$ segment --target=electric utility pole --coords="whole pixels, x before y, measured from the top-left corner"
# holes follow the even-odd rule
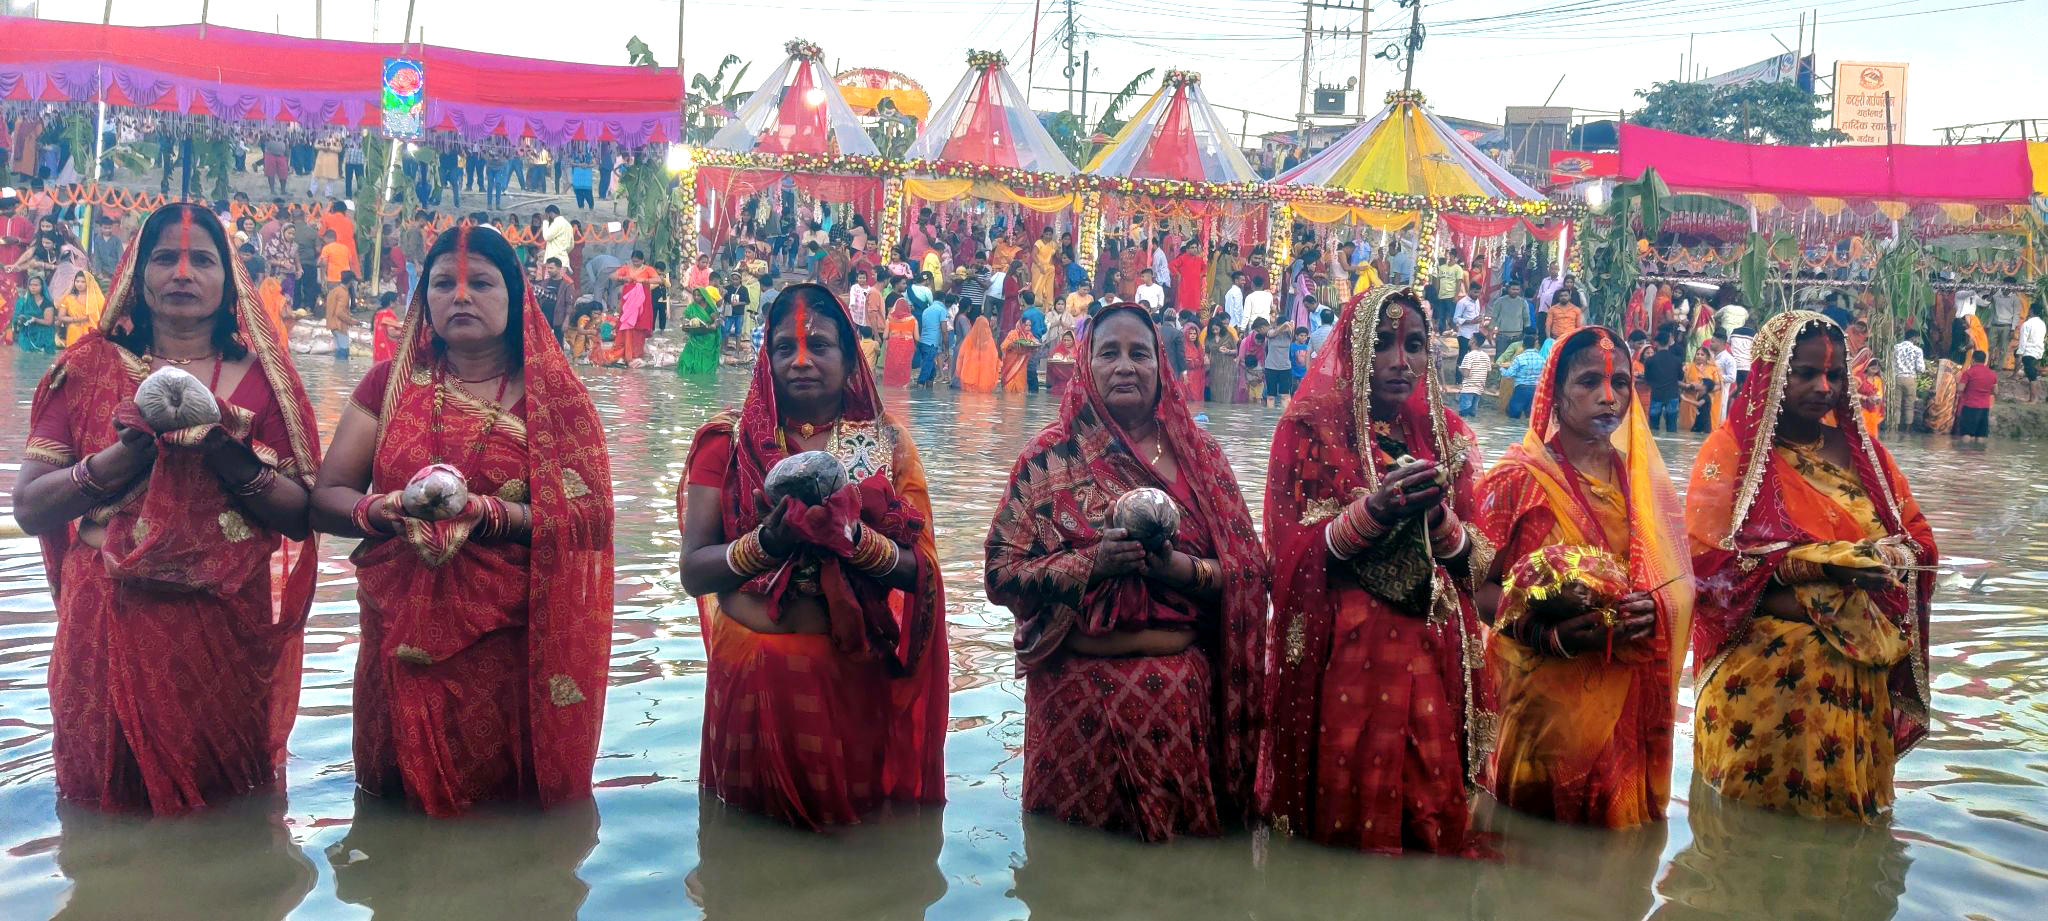
[[[1077,66],[1075,51],[1076,27],[1074,18],[1075,0],[1065,0],[1066,19],[1065,26],[1065,42],[1067,58],[1064,74],[1067,79],[1067,101],[1066,112],[1075,112],[1075,78]]]
[[[1317,38],[1355,38],[1358,42],[1358,71],[1356,80],[1348,89],[1356,94],[1355,111],[1361,120],[1367,115],[1365,86],[1371,54],[1369,44],[1369,0],[1307,0],[1304,4],[1303,45],[1299,109],[1297,117],[1298,141],[1305,144],[1308,121],[1314,113],[1309,101],[1312,90],[1314,42]],[[1314,14],[1319,9],[1329,13],[1357,13],[1356,28],[1317,27]]]

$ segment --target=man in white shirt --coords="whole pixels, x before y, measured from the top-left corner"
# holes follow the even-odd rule
[[[1745,379],[1752,365],[1752,350],[1754,331],[1745,325],[1733,330],[1728,336],[1729,349],[1727,353],[1733,360],[1735,388],[1739,388]]]
[[[2011,290],[2000,290],[1991,296],[1992,320],[1989,330],[1992,348],[1991,353],[1994,364],[2002,363],[2008,349],[2015,341],[2013,337],[2021,320],[2018,294]],[[2016,282],[2014,278],[2008,276],[2005,280],[2008,284]]]
[[[1731,399],[1736,387],[1732,382],[1746,373],[1747,362],[1739,365],[1732,347],[1722,347],[1715,356],[1718,377],[1721,383],[1714,391],[1714,398],[1718,404],[1719,414],[1723,420],[1728,418],[1727,414]]]
[[[1537,303],[1539,311],[1545,309],[1553,302],[1556,292],[1562,288],[1564,283],[1560,275],[1560,269],[1554,265],[1549,268],[1547,276],[1542,281],[1538,291]]]
[[[1271,321],[1273,317],[1273,296],[1268,287],[1268,280],[1263,276],[1253,279],[1253,290],[1244,297],[1241,329],[1248,329],[1250,324],[1260,319]]]
[[[1170,265],[1166,252],[1159,239],[1155,237],[1151,246],[1151,271],[1155,279],[1161,279],[1170,278]]]
[[[1163,287],[1156,282],[1156,276],[1152,269],[1141,270],[1141,283],[1135,290],[1135,301],[1144,304],[1149,312],[1156,312],[1165,302],[1165,293]]]
[[[1887,415],[1899,431],[1910,431],[1913,424],[1913,409],[1917,403],[1917,378],[1926,372],[1927,366],[1925,355],[1919,343],[1920,332],[1916,329],[1906,329],[1892,353],[1894,377],[1887,389],[1888,398],[1896,400],[1898,405]]]
[[[1223,309],[1226,316],[1233,329],[1240,330],[1244,329],[1246,296],[1245,289],[1246,274],[1242,271],[1233,271],[1231,278],[1232,284],[1224,294]]]
[[[1478,282],[1471,282],[1467,287],[1466,296],[1459,299],[1455,304],[1453,318],[1459,342],[1459,356],[1461,361],[1472,348],[1472,336],[1481,331],[1481,322],[1484,316],[1484,309],[1481,303],[1482,285]]]
[[[2038,402],[2038,382],[2044,350],[2048,345],[2048,321],[2043,320],[2040,305],[2030,305],[2027,310],[2027,319],[2019,326],[2016,350],[2021,360],[2023,372],[2028,382],[2028,394],[2026,402]]]
[[[569,253],[574,243],[574,230],[569,220],[563,217],[558,207],[550,204],[544,211],[547,216],[542,228],[544,245],[542,265],[550,258],[560,259],[564,265],[570,264]]]

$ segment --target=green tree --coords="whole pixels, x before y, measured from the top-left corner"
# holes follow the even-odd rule
[[[1650,89],[1635,92],[1644,102],[1643,108],[1628,119],[1632,123],[1702,138],[1796,146],[1808,146],[1848,139],[1845,133],[1815,126],[1830,114],[1823,102],[1830,97],[1816,94],[1792,82],[1762,82],[1719,87],[1693,82],[1666,81],[1653,84]]]
[[[707,110],[714,105],[721,106],[729,112],[736,112],[751,94],[751,91],[742,92],[737,89],[744,79],[751,63],[742,63],[738,55],[728,54],[723,59],[714,74],[707,78],[703,73],[691,77],[691,88],[687,94],[687,104],[689,119],[686,132],[692,143],[701,144],[709,141],[722,128],[727,117],[708,114]],[[727,80],[728,67],[740,63],[740,69]]]
[[[636,35],[630,37],[626,45],[630,65],[658,70],[659,66],[649,46]]]

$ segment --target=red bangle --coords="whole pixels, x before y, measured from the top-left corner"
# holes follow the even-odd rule
[[[383,531],[375,527],[370,516],[375,502],[382,497],[375,494],[365,494],[353,507],[351,518],[354,525],[367,537],[374,537],[384,535]]]

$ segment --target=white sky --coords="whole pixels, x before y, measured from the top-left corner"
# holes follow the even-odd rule
[[[1906,140],[1931,144],[1939,126],[2048,115],[2048,61],[2035,44],[2048,30],[2047,0],[1427,0],[1422,19],[1430,34],[1418,64],[1417,83],[1440,113],[1498,123],[1508,105],[1540,105],[1562,76],[1554,104],[1606,111],[1636,105],[1632,90],[1676,76],[1692,32],[1695,57],[1712,73],[1752,64],[1797,43],[1797,14],[1819,10],[1818,57],[1823,75],[1840,59],[1909,62]],[[1034,103],[1040,109],[1065,108],[1064,48],[1052,38],[1064,23],[1068,0],[687,0],[689,70],[708,73],[727,52],[753,62],[748,89],[780,62],[782,43],[798,35],[820,43],[834,68],[869,66],[900,70],[921,82],[938,103],[960,77],[967,48],[1003,49],[1023,85],[1034,4],[1042,5],[1037,76]],[[1212,102],[1290,119],[1296,109],[1302,45],[1300,0],[1072,0],[1084,47],[1092,49],[1090,90],[1114,90],[1146,67],[1201,71]],[[414,23],[428,42],[494,52],[597,63],[625,63],[625,40],[636,33],[671,67],[674,63],[677,0],[419,0]],[[406,13],[405,0],[324,0],[325,37],[362,40],[397,41]],[[315,0],[211,0],[210,22],[239,28],[313,35]],[[116,24],[143,25],[197,21],[202,0],[113,0]],[[1314,76],[1338,85],[1357,74],[1357,38],[1320,38]],[[1392,0],[1375,0],[1372,18],[1375,51],[1404,33],[1409,14]],[[41,0],[44,17],[97,22],[103,0]],[[1369,111],[1402,79],[1393,63],[1375,60],[1367,77]],[[1319,22],[1349,28],[1357,13],[1318,11]],[[1285,122],[1252,116],[1253,133],[1287,127]],[[1226,124],[1242,125],[1238,113],[1225,111]]]

